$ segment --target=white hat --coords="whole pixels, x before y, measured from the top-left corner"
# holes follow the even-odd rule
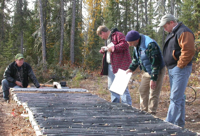
[[[170,14],[168,14],[164,15],[161,19],[159,26],[158,24],[159,27],[164,26],[167,22],[172,21],[176,21],[177,20],[174,16]]]

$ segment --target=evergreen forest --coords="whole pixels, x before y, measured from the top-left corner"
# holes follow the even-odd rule
[[[100,47],[104,45],[104,41],[95,34],[99,25],[105,25],[110,29],[116,27],[126,35],[128,31],[135,30],[149,36],[157,41],[162,50],[164,40],[167,34],[161,26],[159,29],[158,25],[162,16],[168,13],[175,15],[179,22],[183,22],[187,26],[194,32],[196,39],[196,54],[193,61],[199,68],[199,58],[198,53],[200,49],[200,0],[0,0],[0,76],[2,81],[4,70],[8,64],[14,61],[14,56],[18,53],[23,53],[25,57],[25,61],[31,65],[38,80],[43,83],[51,79],[58,81],[63,80],[67,80],[80,74],[79,78],[87,78],[87,73],[101,70],[102,56],[99,52]],[[199,69],[193,69],[198,72]]]

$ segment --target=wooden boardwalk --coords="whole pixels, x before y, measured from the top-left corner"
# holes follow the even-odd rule
[[[14,100],[20,104],[22,104],[29,114],[29,118],[35,131],[37,136],[41,135],[54,136],[83,135],[87,136],[92,135],[110,135],[133,136],[194,136],[198,135],[194,132],[188,131],[184,131],[179,127],[175,125],[171,124],[149,114],[127,105],[118,103],[111,103],[104,100],[95,95],[87,93],[51,93],[41,92],[37,90],[37,93],[31,92],[28,93],[23,90],[21,93],[18,89],[13,96]]]

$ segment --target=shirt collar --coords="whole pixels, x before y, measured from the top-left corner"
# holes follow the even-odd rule
[[[172,31],[178,26],[178,22],[177,25],[173,27]]]

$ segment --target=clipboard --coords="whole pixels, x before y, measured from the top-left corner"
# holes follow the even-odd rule
[[[132,75],[132,73],[128,72],[130,73],[126,74],[126,71],[121,69],[118,69],[118,71],[115,75],[115,77],[113,82],[110,88],[110,91],[114,92],[120,95],[123,95],[125,91],[125,89],[126,89],[130,79]]]

